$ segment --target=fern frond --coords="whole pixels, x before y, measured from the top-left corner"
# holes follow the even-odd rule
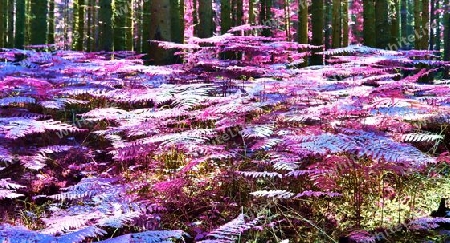
[[[246,222],[244,213],[239,215],[231,221],[223,225],[207,234],[205,238],[213,238],[215,239],[199,241],[199,243],[222,242],[220,243],[233,243],[239,235],[255,226],[258,222],[260,218],[256,218],[252,221]]]
[[[107,232],[95,226],[89,226],[82,229],[77,230],[73,232],[62,235],[57,238],[58,243],[75,243],[84,242],[87,237],[92,238],[106,234]]]
[[[255,178],[273,178],[277,177],[278,178],[282,178],[283,176],[284,175],[274,172],[269,172],[265,171],[263,172],[245,171],[237,171],[237,173],[242,175],[246,177]]]
[[[284,190],[261,190],[250,193],[250,194],[256,197],[275,198],[281,198],[285,199],[290,198],[295,194]]]
[[[444,138],[444,136],[438,134],[420,133],[406,133],[408,134],[403,134],[401,138],[401,141],[410,142],[425,142],[438,141],[442,141]]]
[[[172,242],[172,239],[182,239],[186,236],[188,236],[184,231],[180,230],[159,230],[157,231],[147,231],[139,233],[130,234],[126,234],[115,238],[109,239],[103,241],[99,241],[96,243],[140,243],[144,242],[157,243],[165,243]]]

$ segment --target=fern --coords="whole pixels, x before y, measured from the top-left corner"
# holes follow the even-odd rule
[[[231,221],[223,225],[207,234],[205,238],[214,238],[210,240],[203,240],[198,243],[210,243],[214,242],[221,243],[225,243],[229,242],[230,243],[234,242],[239,235],[255,226],[258,222],[260,218],[255,218],[254,220],[246,222],[244,213],[239,215]]]
[[[98,243],[139,243],[143,242],[156,243],[161,243],[172,242],[171,239],[182,239],[188,236],[186,233],[180,230],[160,230],[158,231],[147,231],[140,233],[131,234],[127,234],[114,238],[102,241],[98,241]]]

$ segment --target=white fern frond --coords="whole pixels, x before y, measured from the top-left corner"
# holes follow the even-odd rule
[[[445,136],[437,134],[421,133],[408,133],[402,135],[401,140],[407,142],[422,142],[441,141],[445,138],[443,137]]]
[[[256,197],[275,198],[281,198],[285,199],[290,198],[295,194],[284,190],[261,190],[250,193],[250,194]]]

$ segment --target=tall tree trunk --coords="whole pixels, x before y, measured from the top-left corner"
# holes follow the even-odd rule
[[[49,0],[49,4],[48,21],[48,35],[47,40],[49,44],[54,44],[55,42],[54,36],[55,28],[55,0]]]
[[[342,0],[342,33],[343,31],[342,36],[343,36],[342,43],[343,46],[346,47],[349,45],[349,24],[348,4],[348,0]]]
[[[325,8],[324,12],[325,16],[324,23],[324,41],[325,49],[327,49],[331,48],[332,40],[332,31],[333,29],[331,28],[332,24],[332,0],[325,0],[325,4],[326,3],[324,7]]]
[[[300,44],[308,44],[308,9],[307,0],[299,0],[298,13],[298,28],[297,32],[298,42]]]
[[[242,25],[243,23],[243,0],[236,0],[236,26]]]
[[[77,25],[76,32],[75,32],[77,35],[75,49],[78,51],[83,51],[84,47],[84,40],[85,32],[84,34],[85,16],[85,10],[86,8],[85,3],[86,5],[85,0],[78,0],[77,13]]]
[[[150,35],[151,21],[150,23],[151,19],[150,12],[151,14],[151,8],[150,1],[144,1],[142,9],[142,37],[143,35],[142,42],[142,52],[147,53],[149,52],[150,42],[149,44]]]
[[[181,19],[180,12],[183,7],[184,9],[184,6],[181,7],[178,0],[171,0],[171,17],[172,31],[171,33],[172,37],[172,41],[176,42],[177,43],[182,43],[183,41],[183,35],[184,31],[183,20],[185,19]]]
[[[86,36],[86,51],[93,51],[91,50],[92,38],[93,23],[92,16],[92,9],[93,7],[92,0],[87,0],[87,5],[86,9],[87,11]]]
[[[100,40],[99,47],[100,49],[106,51],[112,51],[113,47],[112,36],[113,36],[112,21],[112,17],[113,17],[111,1],[109,0],[99,0],[99,7],[100,5],[99,14],[99,28],[100,32],[99,37],[99,42]]]
[[[431,0],[430,3],[430,27],[436,24],[436,17],[437,16],[435,7],[436,7],[438,0]],[[429,50],[434,50],[435,37],[434,28],[430,28],[429,31],[429,35],[428,46]]]
[[[127,0],[114,0],[114,51],[132,50],[132,45],[133,39],[131,23],[132,14],[132,10],[131,6],[133,1]],[[166,15],[169,16],[171,15]]]
[[[375,10],[376,20],[376,46],[379,48],[385,48],[387,47],[390,40],[390,34],[391,30],[389,26],[389,19],[388,21],[389,13],[388,0],[376,0],[376,6]]]
[[[443,22],[445,30],[444,31],[444,56],[443,60],[448,61],[450,61],[450,0],[444,0],[444,17]],[[444,78],[449,79],[450,77],[449,68],[446,68],[444,74]]]
[[[221,34],[225,34],[231,27],[231,11],[230,0],[221,0],[221,9],[220,16],[221,30]]]
[[[260,9],[260,21],[263,25],[267,25],[268,22],[272,23],[271,18],[271,16],[272,0],[261,0]],[[262,30],[262,35],[267,37],[271,36],[271,30],[270,28],[266,28]]]
[[[31,2],[31,13],[33,17],[31,21],[31,36],[30,43],[33,44],[45,44],[46,42],[47,32],[46,34],[47,26],[47,0],[36,0]]]
[[[311,13],[312,19],[311,18],[312,30],[312,35],[311,44],[314,45],[320,46],[324,44],[324,36],[323,32],[324,26],[324,4],[323,0],[314,0],[316,1],[312,1],[311,9]],[[312,53],[311,60],[311,65],[322,65],[323,63],[323,56],[319,54],[316,54],[315,51]]]
[[[422,17],[421,18],[422,7],[421,0],[414,0],[414,25],[415,39],[415,43],[414,45],[415,49],[421,49],[421,38],[420,38],[422,34],[421,35]]]
[[[333,0],[332,9],[333,7],[332,24],[332,48],[337,48],[341,47],[341,20],[342,20],[340,12],[341,10],[341,0]]]
[[[375,47],[376,45],[376,41],[375,36],[376,38],[375,17],[375,4],[374,0],[365,0],[363,1],[364,11],[364,44],[367,46],[371,47]]]
[[[401,46],[398,46],[398,41],[400,33],[400,8],[398,0],[393,0],[392,3],[392,10],[394,14],[393,14],[391,22],[391,39],[390,41],[391,45],[395,45],[396,49],[397,49]]]
[[[15,47],[18,48],[22,49],[24,48],[25,30],[25,0],[16,0],[16,18]]]
[[[429,0],[422,0],[422,22],[421,26],[422,30],[421,47],[421,49],[428,49],[429,45],[429,39],[430,33],[429,35],[430,27],[430,17]]]
[[[440,11],[437,11],[436,16],[436,31],[435,46],[435,50],[440,51],[441,49],[441,13]],[[436,1],[436,10],[440,10],[440,1]]]
[[[255,20],[254,5],[254,0],[249,0],[249,9],[248,7],[249,15],[249,24],[251,25],[255,24]]]
[[[172,40],[171,33],[171,19],[166,16],[170,16],[171,10],[170,0],[150,0],[151,11],[150,18],[150,23],[149,36],[151,40],[170,41]],[[149,48],[148,55],[151,64],[168,64],[172,62],[172,58],[170,52],[161,48],[155,43],[151,43]]]
[[[200,28],[198,22],[199,24],[198,20],[197,3],[198,0],[192,0],[193,6],[192,4],[192,9],[193,13],[192,14],[194,29],[194,35],[197,36],[198,34],[198,29]]]
[[[8,25],[7,32],[8,40],[7,47],[11,47],[10,48],[14,47],[14,0],[8,0]]]
[[[203,38],[211,37],[213,35],[214,27],[213,22],[212,1],[210,0],[199,0],[199,22],[198,37]]]
[[[4,6],[6,6],[7,0],[0,0],[0,48],[5,47],[5,36],[6,30],[5,26],[7,17],[6,12],[6,10]]]
[[[408,35],[408,21],[407,16],[408,18],[407,0],[401,0],[400,12],[401,22],[401,37],[407,39]],[[403,42],[402,46],[404,44]]]

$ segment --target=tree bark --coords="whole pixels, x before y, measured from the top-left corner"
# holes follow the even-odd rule
[[[337,48],[341,47],[341,20],[342,20],[340,12],[341,10],[341,1],[339,0],[333,0],[332,7],[333,11],[332,18],[332,48]]]
[[[388,1],[386,0],[376,0],[376,6],[375,10],[376,20],[376,46],[379,48],[384,48],[388,47],[388,44],[390,40],[390,32],[391,32],[388,19],[389,15]]]
[[[151,11],[150,18],[150,25],[149,34],[150,40],[170,41],[172,40],[171,33],[171,18],[167,18],[170,16],[171,10],[170,0],[150,0]],[[154,43],[150,43],[148,52],[148,56],[150,59],[150,63],[160,65],[169,64],[173,62],[172,56],[170,52],[162,48],[158,47],[158,44]]]
[[[221,0],[221,13],[220,17],[221,21],[221,34],[225,34],[231,27],[231,13],[230,0]]]
[[[0,0],[0,48],[5,47],[5,36],[6,30],[5,32],[6,16],[6,10],[4,6],[7,4],[6,0]]]
[[[398,0],[393,0],[392,3],[393,16],[391,20],[391,36],[390,43],[398,48],[401,46],[398,46],[398,41],[400,34],[400,8]]]
[[[25,36],[24,37],[25,31],[25,0],[16,0],[16,18],[15,47],[18,48],[23,49]]]
[[[429,0],[422,0],[422,24],[421,28],[422,28],[421,48],[421,49],[425,50],[428,49],[429,45],[430,27],[430,17]]]
[[[7,47],[11,48],[14,47],[14,0],[8,0],[8,21],[7,36],[8,38]]]
[[[31,2],[31,15],[35,17],[31,20],[31,36],[30,43],[33,44],[44,44],[46,43],[46,39],[47,33],[46,35],[47,25],[47,0],[38,0]]]
[[[414,27],[415,43],[414,45],[415,49],[421,49],[421,35],[422,17],[421,18],[422,7],[421,0],[414,0]]]
[[[150,1],[144,1],[142,9],[142,37],[142,52],[147,53],[148,53],[150,45],[149,41],[150,37],[150,31],[149,33],[151,26],[151,19],[150,15],[151,9]]]
[[[108,52],[113,50],[113,46],[112,37],[113,33],[112,24],[112,8],[111,1],[109,0],[99,0],[100,9],[99,10],[99,46],[101,50],[108,51]]]
[[[311,13],[312,19],[311,18],[312,30],[312,37],[311,44],[314,45],[320,46],[324,44],[324,36],[323,32],[324,26],[324,4],[323,0],[314,0],[316,1],[312,1],[311,9]],[[319,54],[316,54],[314,50],[311,57],[311,65],[322,65],[323,63],[323,56]]]
[[[407,38],[408,36],[408,21],[407,16],[408,18],[407,1],[405,0],[401,0],[400,12],[401,22],[401,37],[403,38]]]
[[[376,41],[375,36],[376,38],[375,23],[375,5],[374,0],[365,0],[363,1],[364,11],[364,44],[367,46],[371,47],[375,47],[376,45]]]
[[[54,44],[55,42],[54,36],[55,32],[55,1],[53,0],[49,0],[49,4],[48,21],[48,35],[47,40],[49,44]]]
[[[342,35],[343,37],[342,42],[342,46],[347,47],[349,44],[349,24],[348,20],[349,16],[348,9],[348,0],[342,0]]]
[[[308,44],[308,9],[307,0],[299,0],[298,13],[298,28],[297,33],[298,43],[301,44]]]
[[[203,38],[207,38],[212,36],[213,35],[214,27],[213,22],[212,5],[212,1],[210,0],[199,0],[199,22],[198,37]]]

